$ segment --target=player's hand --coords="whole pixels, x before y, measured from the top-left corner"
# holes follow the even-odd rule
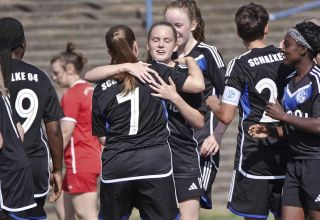
[[[157,93],[151,93],[151,95],[164,99],[174,102],[173,101],[176,97],[177,99],[178,94],[176,90],[176,86],[170,76],[169,79],[169,84],[166,83],[159,75],[156,76],[159,82],[160,83],[154,82],[156,81],[151,82],[150,87]]]
[[[151,75],[150,73],[154,73],[152,74],[157,75],[159,74],[154,70],[148,67],[151,65],[140,61],[136,63],[126,63],[126,69],[128,72],[130,74],[138,78],[142,83],[146,83],[146,82],[150,83],[155,80],[154,79]]]
[[[279,102],[275,99],[274,101],[275,103],[268,102],[266,108],[266,115],[274,119],[282,121],[285,121],[286,117],[287,114],[284,111],[282,107]]]
[[[269,134],[268,130],[266,126],[262,124],[254,124],[256,125],[251,125],[248,130],[248,132],[251,137],[258,138],[265,138],[269,136]]]
[[[49,198],[49,202],[52,203],[54,203],[59,197],[62,191],[62,176],[61,171],[57,171],[52,173],[50,179],[50,188],[51,194]]]
[[[204,141],[200,149],[200,155],[204,157],[207,157],[211,155],[215,155],[218,151],[219,149],[219,145],[216,140],[214,136],[213,135],[209,135]]]

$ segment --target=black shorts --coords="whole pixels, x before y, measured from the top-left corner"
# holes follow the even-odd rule
[[[144,179],[120,182],[112,183],[105,183],[101,182],[100,189],[100,205],[99,220],[116,220],[129,219],[133,207],[136,207],[139,211],[141,219],[148,220],[174,220],[179,214],[177,205],[176,194],[172,175],[162,178]]]
[[[228,199],[228,209],[235,214],[241,216],[249,218],[259,218],[266,219],[268,216],[270,210],[275,216],[280,216],[281,206],[281,196],[284,179],[254,179],[248,178],[244,176],[237,171],[234,171]]]
[[[180,178],[174,177],[178,201],[179,203],[189,199],[198,198],[203,194],[203,191],[201,182],[201,178],[199,177]]]
[[[305,209],[312,210],[320,210],[320,160],[315,160],[307,159],[305,160],[290,160],[287,164],[286,178],[283,189],[282,206],[286,206],[301,207]]]
[[[0,174],[1,188],[1,193],[0,200],[1,208],[3,212],[2,215],[8,215],[15,219],[22,218],[26,218],[30,217],[29,210],[36,206],[34,199],[33,187],[32,174],[30,167],[27,167],[16,170],[15,169],[11,170],[9,169],[5,172]]]
[[[211,199],[212,191],[212,186],[216,176],[218,170],[219,162],[219,151],[217,154],[206,157],[200,157],[200,163],[201,171],[202,183],[203,193],[200,198],[200,204],[201,208],[208,209],[212,209],[212,197]]]
[[[49,190],[50,172],[48,155],[40,157],[33,157],[29,158],[30,160],[31,167],[33,174],[34,189],[35,197],[37,198],[46,196],[48,194]]]

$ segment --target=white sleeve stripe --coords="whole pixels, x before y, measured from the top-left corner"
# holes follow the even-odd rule
[[[319,94],[320,92],[320,88],[319,75],[320,73],[313,70],[309,73],[315,77],[317,84]]]
[[[225,66],[220,55],[217,51],[216,47],[207,45],[202,42],[199,45],[199,47],[203,48],[207,48],[211,53],[215,60],[219,68],[223,67]]]
[[[76,119],[69,117],[65,117],[60,120],[66,121],[75,122],[76,123],[77,122]]]
[[[226,76],[230,76],[231,72],[231,70],[232,70],[235,63],[235,59],[237,58],[233,59],[229,62],[229,63],[227,67]]]

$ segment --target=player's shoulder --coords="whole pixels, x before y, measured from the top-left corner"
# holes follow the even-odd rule
[[[236,66],[242,66],[244,62],[245,64],[248,59],[248,57],[252,57],[251,56],[252,51],[250,50],[249,50],[244,53],[235,57],[229,61],[228,66],[227,64],[227,69],[226,76],[229,76],[234,68],[236,68]]]
[[[317,90],[320,95],[320,67],[319,65],[315,65],[310,71],[309,77],[311,78],[312,83],[314,83]]]
[[[220,53],[216,47],[212,45],[207,44],[203,42],[199,42],[196,47],[198,48],[196,49],[200,52],[199,56],[201,56],[202,53],[207,61],[214,60],[218,67],[225,67],[223,59]]]

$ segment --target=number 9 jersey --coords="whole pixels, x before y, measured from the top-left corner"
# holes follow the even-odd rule
[[[41,126],[42,120],[45,122],[57,121],[63,117],[63,112],[60,106],[58,98],[49,76],[43,71],[32,65],[20,60],[13,59],[12,62],[11,82],[9,90],[10,92],[10,99],[11,105],[15,108],[18,115],[18,118],[21,123],[25,133],[24,147],[29,158],[32,157],[38,157],[47,155],[48,148],[46,139]]]
[[[227,69],[226,80],[226,85],[221,102],[239,107],[239,121],[235,165],[234,169],[239,171],[243,175],[249,178],[258,179],[273,179],[284,178],[286,161],[288,149],[286,142],[270,137],[262,140],[258,140],[249,136],[248,129],[251,125],[261,123],[267,123],[274,126],[279,122],[265,115],[265,108],[268,101],[272,102],[282,97],[287,76],[292,72],[292,69],[282,64],[284,57],[280,49],[271,45],[263,48],[255,48],[230,61]]]

